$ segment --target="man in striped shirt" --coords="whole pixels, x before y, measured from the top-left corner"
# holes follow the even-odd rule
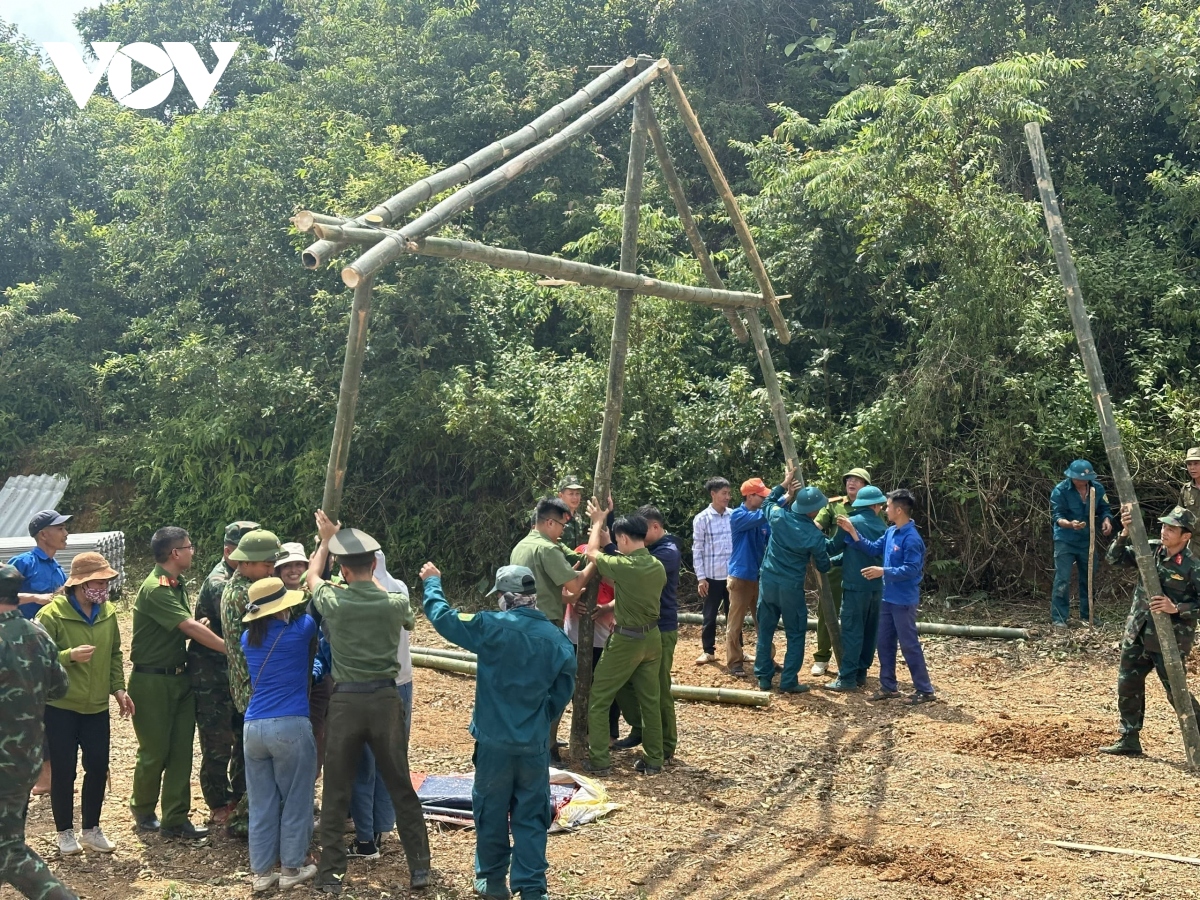
[[[697,593],[703,600],[702,652],[696,659],[697,665],[715,662],[716,619],[721,605],[728,597],[727,581],[729,560],[732,552],[732,539],[730,523],[731,513],[729,506],[731,491],[729,482],[724,477],[712,477],[704,485],[711,498],[711,504],[695,516],[693,522],[693,562],[697,583]]]

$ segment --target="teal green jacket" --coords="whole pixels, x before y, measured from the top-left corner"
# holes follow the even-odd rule
[[[59,661],[68,674],[69,682],[67,693],[60,698],[48,701],[48,705],[84,714],[93,714],[109,711],[109,695],[125,688],[121,641],[115,608],[109,601],[98,605],[92,624],[87,622],[64,593],[40,609],[36,619],[45,629],[59,650]],[[96,649],[88,662],[74,662],[69,658],[72,648],[91,644]]]
[[[828,572],[831,567],[824,534],[809,516],[794,513],[782,503],[785,492],[782,486],[776,486],[762,506],[771,531],[760,575],[760,581],[781,582],[803,585],[810,557],[820,572]]]

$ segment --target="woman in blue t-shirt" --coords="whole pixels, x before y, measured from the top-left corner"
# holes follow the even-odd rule
[[[267,578],[254,583],[249,590],[249,603],[243,621],[249,624],[241,639],[251,682],[251,697],[244,719],[244,748],[249,815],[249,848],[254,892],[264,892],[277,885],[284,890],[314,878],[317,866],[304,864],[313,833],[312,810],[317,769],[316,746],[309,718],[308,685],[311,671],[312,647],[318,629],[312,617],[304,614],[292,620],[290,610],[306,601],[303,591],[287,591],[280,578]],[[282,865],[279,873],[272,871],[277,861]]]

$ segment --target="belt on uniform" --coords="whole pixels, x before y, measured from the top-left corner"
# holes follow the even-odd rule
[[[333,688],[334,693],[346,692],[353,693],[369,693],[387,687],[395,687],[393,679],[381,679],[377,680],[364,682],[337,682]]]
[[[614,632],[633,639],[640,640],[644,639],[647,633],[658,628],[658,623],[652,623],[647,625],[630,627],[617,625]]]
[[[187,664],[171,668],[153,667],[133,664],[133,673],[157,675],[179,675],[187,673]]]

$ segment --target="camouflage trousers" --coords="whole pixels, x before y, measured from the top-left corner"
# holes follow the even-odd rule
[[[212,811],[238,801],[245,793],[245,765],[242,741],[242,716],[235,708],[226,679],[221,679],[217,673],[194,673],[192,681],[196,702],[196,717],[202,756],[199,777],[200,786],[206,803]]]
[[[1117,696],[1121,733],[1137,735],[1143,727],[1145,704],[1145,680],[1151,670],[1156,671],[1173,709],[1174,703],[1168,677],[1161,653],[1145,650],[1139,635],[1139,640],[1123,642],[1117,681]],[[1200,705],[1193,696],[1191,700],[1196,717],[1200,720]]]
[[[0,794],[0,884],[12,884],[21,895],[36,900],[78,900],[77,896],[65,887],[52,873],[42,858],[25,844],[25,819],[29,793],[33,785],[32,781],[16,793]]]

